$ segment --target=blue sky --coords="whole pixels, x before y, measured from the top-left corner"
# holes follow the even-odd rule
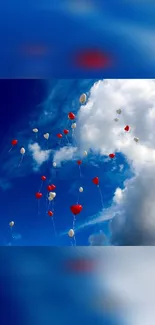
[[[70,206],[76,203],[79,195],[79,202],[83,207],[82,212],[77,216],[76,225],[76,237],[77,245],[140,245],[154,242],[154,238],[152,224],[153,220],[153,200],[149,184],[154,163],[154,139],[153,135],[154,101],[154,80],[119,80],[69,79],[58,79],[56,80],[8,80],[1,81],[1,105],[3,114],[1,116],[1,162],[0,176],[1,198],[1,244],[5,245],[10,242],[9,223],[12,219],[15,223],[13,234],[16,238],[12,244],[17,245],[56,245],[60,246],[71,245],[67,232],[72,226],[73,219],[70,210]],[[54,219],[58,235],[55,239],[53,225],[47,214],[46,186],[50,183],[56,184],[56,197],[54,201]],[[75,132],[75,143],[70,132],[69,143],[64,139],[60,143],[56,137],[56,133],[61,133],[68,123],[69,130],[68,114],[71,110],[75,113],[77,126]],[[35,194],[40,188],[42,174],[48,178],[43,184],[42,190],[43,196],[41,200],[38,213],[38,204]],[[100,182],[100,188],[103,198],[103,208],[98,188],[92,183],[92,179],[98,175]],[[25,147],[26,151],[22,164],[18,167],[21,147]],[[82,93],[87,93],[87,101],[85,105],[80,105],[79,98]],[[18,139],[18,144],[9,154],[11,139]],[[150,210],[150,217],[146,226],[146,206],[152,206]],[[76,160],[82,159],[81,172],[81,178]],[[126,124],[130,125],[131,130],[127,133],[124,129]],[[39,131],[37,136],[31,131],[36,126]],[[112,160],[108,158],[109,153],[114,153],[116,157]],[[50,135],[46,141],[43,136],[47,131]],[[118,116],[116,112],[121,106],[122,114]],[[133,141],[135,136],[140,139],[138,144]],[[87,157],[82,156],[85,149],[88,153]],[[57,162],[57,167],[53,169],[53,161]],[[85,190],[79,194],[80,185]],[[119,117],[119,122],[114,121],[115,116]]]

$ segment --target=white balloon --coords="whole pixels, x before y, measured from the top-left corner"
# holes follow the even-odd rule
[[[81,186],[79,189],[79,192],[83,193],[81,192],[83,192],[83,188]]]
[[[50,195],[48,198],[49,201],[52,201],[53,199]]]
[[[9,224],[10,227],[13,227],[15,223],[13,222],[15,221],[11,221]]]
[[[21,155],[22,154],[25,154],[25,148],[22,147],[20,150]]]
[[[46,140],[50,139],[49,138],[49,133],[47,133],[43,135]]]
[[[139,142],[139,138],[138,137],[134,137],[134,141],[137,142]]]
[[[49,192],[49,196],[53,198],[57,197],[56,196],[56,193],[54,192]]]
[[[86,94],[84,92],[80,97],[79,101],[80,101],[81,104],[84,104],[86,102],[87,98]]]
[[[76,123],[73,123],[71,126],[72,129],[75,129],[76,127]]]
[[[114,121],[117,122],[120,120],[117,118],[115,118]]]
[[[32,131],[35,133],[39,132],[38,131],[37,127],[36,129],[35,127]]]
[[[87,154],[87,151],[84,151],[84,156],[87,156],[88,152]]]
[[[72,238],[73,236],[74,238],[74,230],[72,229],[70,229],[68,233],[68,236]]]
[[[120,109],[118,109],[116,110],[117,114],[121,114],[122,110]]]
[[[56,162],[53,162],[53,167],[56,167],[57,166]]]

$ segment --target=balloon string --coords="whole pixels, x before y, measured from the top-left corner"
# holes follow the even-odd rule
[[[74,237],[74,246],[76,246],[76,242],[75,231],[75,225],[76,219],[74,214],[73,216],[73,223]]]
[[[101,199],[101,201],[102,209],[104,207],[103,200],[103,196],[99,185],[98,187]]]
[[[53,226],[55,237],[57,237],[57,233],[55,225],[54,219],[55,218],[51,217],[53,224]]]
[[[8,153],[12,151],[11,150],[14,148],[12,147],[11,147],[8,152]]]
[[[81,178],[82,177],[81,170],[81,166],[79,165],[80,177]]]
[[[68,138],[66,134],[66,139],[68,144],[70,145],[69,139]]]
[[[39,191],[40,192],[42,188],[43,184],[43,181],[42,181]]]
[[[20,167],[23,160],[23,155],[22,155],[19,162],[18,167]]]

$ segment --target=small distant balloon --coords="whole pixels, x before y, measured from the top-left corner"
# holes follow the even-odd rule
[[[49,210],[48,213],[49,216],[53,216],[53,212]]]
[[[72,129],[75,129],[76,127],[76,123],[73,123],[71,126]]]
[[[121,114],[122,112],[122,110],[121,109],[117,109],[116,112],[117,114]]]
[[[32,131],[35,133],[38,133],[38,129],[36,128],[35,127]]]
[[[80,187],[79,189],[79,193],[80,191],[82,194],[83,190],[83,187]]]
[[[46,176],[41,176],[41,180],[43,181],[46,181]]]
[[[53,198],[53,200],[56,196],[56,193],[54,192],[49,192],[49,196]]]
[[[113,159],[115,156],[114,152],[113,154],[112,152],[110,155],[109,153],[109,158]]]
[[[19,140],[13,139],[11,142],[12,146],[13,146],[17,145],[18,141]]]
[[[41,197],[43,196],[41,192],[37,192],[35,195],[37,199],[43,198]]]
[[[80,165],[82,164],[82,160],[77,160],[77,164]]]
[[[9,224],[10,227],[12,228],[14,225],[15,224],[14,221],[11,221]]]
[[[53,167],[56,167],[57,166],[56,162],[53,162]]]
[[[46,133],[43,135],[46,140],[50,139],[49,138],[49,133]]]
[[[134,137],[134,141],[138,143],[139,142],[139,138],[138,137]]]
[[[60,140],[63,136],[61,133],[58,133],[57,136]]]
[[[120,120],[117,118],[115,118],[114,121],[117,122]]]
[[[127,133],[130,129],[130,128],[127,124],[124,129]]]
[[[22,155],[25,154],[25,148],[23,146],[20,150],[20,152]]]
[[[79,101],[80,101],[81,104],[84,104],[86,102],[87,98],[86,94],[84,92],[80,97]]]
[[[83,151],[85,152],[83,153],[85,157],[88,155],[87,151]]]
[[[100,178],[96,177],[92,179],[92,181],[95,185],[99,185],[99,179]]]
[[[68,118],[71,120],[74,120],[75,118],[75,114],[71,112],[68,114]]]
[[[63,130],[65,131],[63,131],[66,136],[69,132],[69,130],[65,129]]]
[[[68,235],[70,238],[74,237],[74,230],[72,229],[70,229],[68,233]]]

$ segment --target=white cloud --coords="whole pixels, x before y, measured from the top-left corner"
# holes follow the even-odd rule
[[[107,155],[113,152],[120,152],[125,155],[127,160],[135,174],[135,178],[125,183],[125,190],[116,189],[112,207],[105,211],[100,213],[96,217],[85,222],[85,226],[94,224],[108,218],[113,217],[113,213],[117,215],[112,225],[113,235],[113,240],[120,244],[132,245],[155,244],[155,206],[154,202],[155,184],[155,174],[154,172],[155,160],[155,86],[154,81],[150,80],[109,80],[107,85],[101,80],[93,86],[90,92],[90,96],[86,105],[82,106],[78,114],[77,129],[78,139],[82,150],[87,150],[90,148],[97,152],[99,151],[101,155]],[[119,122],[115,122],[116,112],[118,108],[122,108],[122,113],[119,117]],[[129,133],[124,132],[125,125],[129,125],[131,129]],[[135,143],[133,139],[135,136],[139,138],[139,143]]]
[[[59,166],[60,166],[63,161],[67,161],[72,160],[74,156],[77,151],[77,148],[73,147],[68,147],[66,146],[55,152],[53,159],[53,161],[55,161],[58,167]]]
[[[44,162],[48,160],[51,152],[51,150],[42,150],[39,145],[38,143],[32,143],[34,144],[29,144],[28,148],[31,153],[33,158],[37,165],[36,168],[41,166]]]
[[[92,246],[104,246],[102,245],[106,244],[107,239],[104,233],[102,232],[98,232],[100,233],[96,233],[89,236],[88,241],[91,247]]]

